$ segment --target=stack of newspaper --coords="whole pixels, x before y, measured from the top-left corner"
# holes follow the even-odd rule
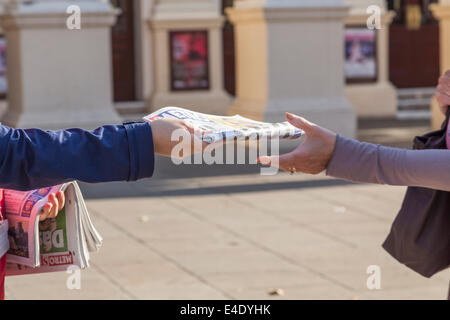
[[[69,266],[76,266],[83,270],[89,266],[89,252],[97,252],[102,244],[102,238],[93,225],[80,189],[76,181],[62,185],[40,189],[28,192],[21,192],[9,190],[5,190],[5,210],[9,225],[8,235],[10,246],[7,257],[7,276],[16,275],[62,271],[66,271]],[[48,194],[57,192],[64,191],[66,199],[66,204],[55,219],[49,219],[39,222],[39,215],[48,198]]]
[[[272,139],[274,138],[294,140],[302,138],[304,131],[294,127],[289,122],[273,123],[275,124],[256,121],[238,115],[232,116],[218,116],[200,113],[177,107],[165,107],[145,117],[144,120],[150,122],[160,119],[180,119],[189,123],[195,128],[202,132],[202,140],[207,143],[213,143],[235,138],[239,139],[252,138],[250,137],[259,138],[264,137]]]

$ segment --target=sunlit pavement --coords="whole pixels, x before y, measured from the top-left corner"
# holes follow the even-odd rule
[[[65,273],[11,278],[7,279],[7,294],[10,299],[36,298],[53,299],[275,299],[446,299],[450,272],[444,272],[431,279],[425,279],[396,262],[381,247],[400,204],[405,188],[347,184],[326,177],[292,176],[283,174],[275,177],[246,175],[223,178],[181,179],[172,190],[179,190],[181,186],[190,187],[192,195],[184,196],[170,191],[168,196],[158,195],[145,197],[89,200],[88,205],[96,225],[106,240],[99,254],[92,255],[92,268],[82,272],[82,290],[68,290],[65,283],[69,275]],[[379,266],[381,271],[381,290],[367,289],[367,268],[372,265]],[[282,295],[270,295],[277,288]],[[239,192],[232,191],[235,186],[240,186]],[[275,190],[262,187],[273,185]],[[202,188],[211,192],[201,192]]]
[[[430,279],[419,276],[394,260],[381,247],[401,203],[406,188],[351,184],[323,176],[291,175],[262,176],[251,172],[239,174],[203,177],[199,174],[177,179],[162,177],[138,183],[83,186],[94,223],[104,237],[104,246],[99,253],[92,256],[91,267],[81,273],[81,290],[68,290],[66,284],[69,274],[64,273],[8,278],[6,285],[8,299],[308,299],[446,299],[450,273],[445,271]],[[373,290],[367,288],[367,267],[377,265],[381,272],[381,288]],[[379,139],[383,136],[366,131],[368,139]],[[169,175],[171,170],[160,163],[157,168]],[[405,137],[413,135],[398,128]]]

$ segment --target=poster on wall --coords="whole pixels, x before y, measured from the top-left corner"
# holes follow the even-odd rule
[[[0,38],[0,96],[5,96],[7,91],[7,74],[6,55],[6,42],[5,38],[1,37]]]
[[[371,30],[362,27],[360,28],[346,28],[345,33],[345,74],[347,82],[373,82],[377,81],[377,67],[376,44],[376,30]]]
[[[193,90],[207,90],[210,88],[209,73],[208,50],[208,35],[207,31],[179,31],[175,32],[170,32],[170,37],[171,89],[172,91]]]

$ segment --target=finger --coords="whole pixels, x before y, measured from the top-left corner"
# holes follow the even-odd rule
[[[205,150],[206,147],[210,145],[209,143],[202,141],[202,151]],[[215,145],[219,145],[222,143],[220,142],[219,142]]]
[[[48,202],[49,203],[46,203],[42,209],[39,217],[39,221],[43,221],[47,219],[53,206],[52,203]]]
[[[52,207],[49,213],[48,218],[54,218],[56,217],[58,212],[59,212],[58,199],[57,199],[55,194],[51,193],[49,197],[49,202],[51,202],[52,206]]]
[[[436,87],[436,91],[438,92],[447,93],[445,94],[450,94],[450,77],[447,81],[443,82],[439,82],[438,86]]]
[[[296,169],[295,164],[295,155],[292,153],[288,153],[280,156],[262,156],[257,159],[257,162],[263,165],[269,166],[273,167],[278,168],[284,171],[290,171],[294,169]]]
[[[278,156],[262,156],[258,158],[257,159],[257,163],[258,163],[264,166],[269,166],[274,168],[281,169],[280,166],[280,157]]]
[[[207,143],[202,140],[202,136],[206,132],[200,128],[200,127],[186,123],[186,127],[188,131],[192,136],[192,142],[193,148],[192,152],[195,153],[201,152],[203,150],[208,146],[208,143]]]
[[[194,126],[192,126],[192,133],[191,131],[189,132],[195,136],[200,137],[201,137],[204,132],[200,127],[201,126],[196,125]]]
[[[58,200],[58,206],[59,210],[63,210],[62,209],[65,205],[65,197],[64,192],[60,191],[56,194],[56,196]]]
[[[269,156],[262,156],[257,158],[257,163],[261,164],[265,166],[267,166],[271,165],[272,161],[271,157]]]
[[[313,133],[314,128],[315,130],[316,125],[301,117],[290,113],[286,113],[286,119],[294,126],[304,131],[308,134],[309,132],[309,134]]]
[[[450,87],[450,76],[448,75],[443,75],[445,76],[441,76],[438,81],[438,85],[440,86],[440,89],[448,90]]]
[[[445,106],[450,105],[450,96],[449,96],[446,94],[441,92],[437,92],[436,95],[436,99],[442,108],[442,106]]]
[[[183,123],[185,127],[190,134],[195,134],[196,130],[196,126],[195,126],[192,124],[185,121]]]
[[[450,93],[450,87],[445,86],[447,85],[439,84],[436,88],[436,93],[438,93],[443,95],[447,95],[447,97]]]
[[[445,92],[450,91],[450,88],[447,86],[443,84],[439,84],[436,88],[436,91],[438,92],[447,93]]]
[[[200,138],[196,136],[192,136],[191,141],[191,154],[196,154],[200,153],[205,149],[208,144],[206,143]],[[188,155],[183,155],[186,156]]]

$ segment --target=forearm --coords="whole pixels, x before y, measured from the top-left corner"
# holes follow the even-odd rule
[[[416,186],[430,188],[439,190],[450,191],[450,150],[408,150],[385,147],[368,143],[364,143],[338,136],[334,153],[327,169],[327,175],[351,181],[402,186]]]
[[[105,126],[93,131],[78,129],[55,131],[45,131],[37,129],[23,130],[16,130],[4,126],[0,126],[0,187],[21,190],[28,190],[62,183],[72,180],[78,180],[88,182],[132,181],[151,176],[153,172],[154,159],[152,133],[149,125],[141,123],[116,126]]]

